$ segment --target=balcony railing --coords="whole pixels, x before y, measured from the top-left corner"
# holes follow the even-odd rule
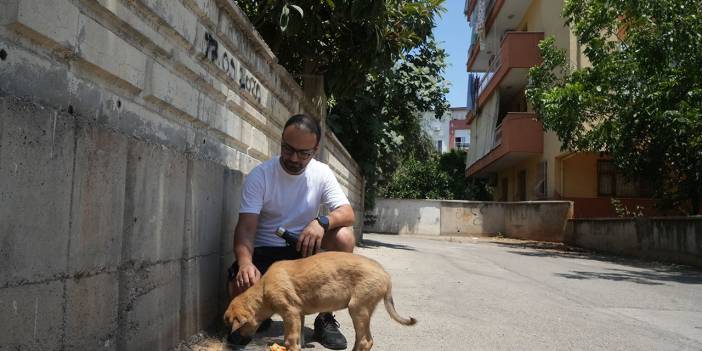
[[[479,85],[478,92],[478,96],[480,96],[490,83],[496,72],[499,68],[501,64],[501,57],[498,53],[493,59],[490,65],[488,70],[482,77]]]
[[[493,149],[501,145],[502,141],[502,124],[501,124],[496,127],[494,136]]]
[[[468,149],[470,147],[470,143],[468,142],[459,142],[455,143],[455,149],[464,150]]]

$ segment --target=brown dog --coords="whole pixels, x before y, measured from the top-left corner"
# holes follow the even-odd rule
[[[238,330],[244,336],[253,336],[260,323],[274,314],[280,315],[284,320],[285,347],[291,351],[300,351],[299,344],[302,318],[308,314],[334,311],[347,308],[352,319],[356,336],[353,351],[366,351],[371,349],[373,343],[370,331],[370,318],[377,304],[383,299],[389,315],[396,321],[404,325],[414,325],[417,320],[403,318],[396,312],[392,298],[390,277],[380,264],[373,260],[362,256],[341,252],[324,252],[302,259],[278,262],[272,265],[264,276],[250,288],[232,300],[224,316],[225,322],[232,326],[232,331]]]

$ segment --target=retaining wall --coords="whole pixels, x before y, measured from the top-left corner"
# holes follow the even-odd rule
[[[494,202],[438,200],[378,199],[373,213],[373,222],[364,226],[364,231],[380,233],[433,235],[461,235],[492,236],[498,233],[510,237],[530,240],[561,241],[568,219],[572,217],[572,203],[565,201]]]
[[[80,349],[97,350],[160,350],[170,348],[220,319],[225,302],[224,273],[233,259],[232,244],[242,180],[254,166],[278,153],[283,124],[291,114],[305,112],[324,122],[323,108],[313,104],[277,60],[232,0],[8,0],[0,2],[0,327],[0,349],[41,350]],[[358,214],[357,235],[361,233],[363,182],[358,167],[332,133],[325,130],[320,158],[331,166]]]
[[[570,221],[565,241],[569,244],[597,251],[643,258],[698,266],[702,268],[702,216],[685,217],[618,218],[588,219],[575,219]]]

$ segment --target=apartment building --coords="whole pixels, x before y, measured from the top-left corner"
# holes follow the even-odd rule
[[[445,153],[455,149],[464,150],[468,150],[470,146],[470,132],[466,118],[469,108],[467,107],[451,107],[440,119],[436,119],[434,111],[422,112],[422,129],[428,135],[438,152]]]
[[[603,153],[576,153],[561,149],[561,144],[555,133],[544,131],[543,126],[527,102],[525,92],[528,81],[528,70],[541,62],[537,44],[546,37],[553,36],[557,46],[566,50],[571,65],[578,68],[586,67],[589,63],[575,37],[565,24],[562,15],[563,0],[465,0],[465,12],[472,30],[466,70],[472,73],[469,90],[469,106],[474,107],[468,112],[467,119],[473,138],[468,154],[466,176],[488,178],[496,190],[496,201],[522,201],[552,199],[562,199],[575,201],[575,217],[600,217],[616,215],[611,199],[615,197],[628,207],[643,206],[646,213],[652,213],[653,201],[646,197],[650,192],[645,187],[628,182],[615,169],[608,155]]]

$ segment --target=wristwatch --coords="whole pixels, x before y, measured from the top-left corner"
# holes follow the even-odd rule
[[[325,232],[329,230],[329,218],[326,216],[318,216],[316,219],[320,225],[324,228]]]

